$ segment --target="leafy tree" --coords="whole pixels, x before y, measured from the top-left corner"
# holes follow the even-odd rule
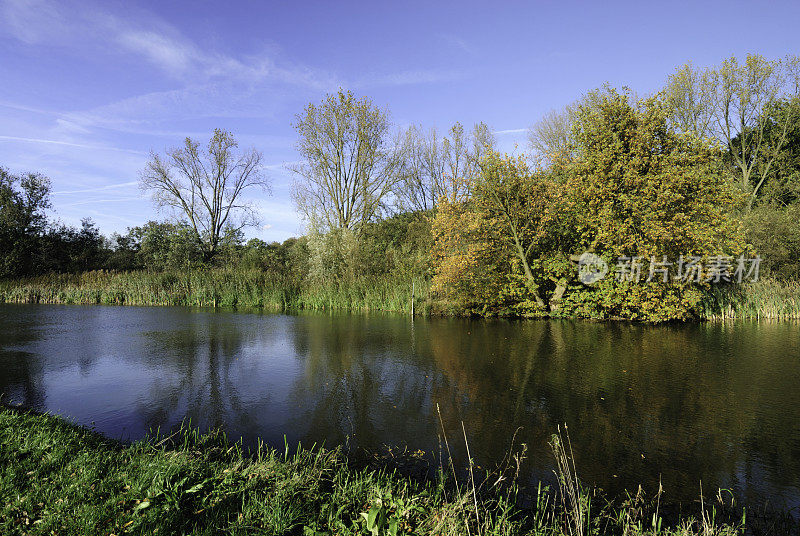
[[[141,174],[140,183],[142,189],[150,193],[159,207],[171,209],[188,220],[196,242],[201,245],[205,260],[210,260],[216,254],[226,228],[241,229],[258,223],[258,215],[254,203],[245,199],[245,193],[251,189],[268,189],[269,183],[263,174],[262,155],[254,149],[237,152],[238,144],[231,133],[217,128],[206,147],[202,151],[198,143],[187,137],[182,147],[169,149],[164,157],[154,153]]]
[[[297,117],[294,125],[299,135],[297,149],[304,161],[290,168],[298,177],[293,188],[293,196],[299,211],[314,228],[323,231],[340,229],[357,231],[361,225],[379,216],[385,208],[385,203],[396,181],[400,160],[399,143],[391,143],[389,137],[390,122],[387,113],[376,106],[366,96],[358,100],[351,91],[340,90],[335,94],[328,94],[320,105],[311,103]]]
[[[678,133],[669,126],[669,105],[657,97],[645,99],[636,107],[632,106],[627,95],[611,92],[597,106],[580,107],[575,134],[578,145],[578,157],[568,170],[568,188],[576,200],[577,225],[581,231],[581,249],[595,252],[608,260],[613,268],[617,258],[643,259],[647,271],[651,259],[675,262],[683,256],[737,255],[743,252],[744,240],[740,224],[731,214],[740,202],[724,173],[720,150],[694,135]],[[693,316],[704,292],[695,282],[671,279],[633,282],[607,277],[596,288],[573,295],[573,307],[588,311],[586,300],[594,302],[596,314],[651,320],[684,319]]]
[[[50,225],[45,234],[40,238],[38,246],[38,273],[55,272],[65,272],[74,273],[101,269],[107,267],[109,252],[105,239],[100,233],[94,222],[89,217],[82,220],[80,229],[61,224]]]
[[[744,221],[746,229],[747,240],[763,259],[761,267],[763,275],[777,278],[783,280],[797,280],[800,276],[800,204],[794,204],[786,206],[777,206],[773,204],[761,204],[745,215]]]
[[[728,161],[741,189],[748,194],[747,209],[752,208],[763,186],[771,175],[777,159],[788,139],[791,126],[796,120],[784,104],[800,95],[800,59],[796,56],[789,56],[783,60],[769,60],[758,54],[749,54],[741,64],[735,56],[725,60],[720,66],[710,69],[698,69],[689,64],[680,68],[669,78],[665,92],[673,125],[681,131],[703,137],[713,137],[726,147]]]
[[[7,169],[0,167],[0,252],[0,278],[31,273],[35,268],[34,263],[36,259],[39,240],[46,228],[46,209],[50,207],[49,197],[50,191],[50,180],[38,173],[27,173],[19,176],[11,174]]]
[[[760,190],[757,191],[759,202],[784,206],[795,203],[800,199],[800,96],[789,99],[783,99],[773,104],[765,112],[768,116],[766,120],[762,153],[766,156],[760,160],[756,168],[760,183]],[[736,147],[739,143],[739,138],[733,141]]]
[[[591,251],[613,262],[617,257],[678,258],[681,254],[703,256],[741,253],[744,244],[738,222],[729,216],[738,201],[723,172],[721,152],[696,137],[675,132],[668,125],[667,106],[657,97],[632,104],[628,95],[611,90],[596,101],[578,105],[572,135],[574,157],[560,161],[547,172],[532,173],[522,160],[492,154],[484,158],[481,175],[471,199],[465,203],[440,205],[434,223],[435,291],[469,312],[568,315],[600,317],[616,316],[644,320],[663,320],[690,317],[704,294],[696,284],[658,280],[633,284],[617,282],[612,275],[596,287],[588,288],[575,281],[576,270],[569,258],[584,251]]]
[[[575,133],[578,149],[578,158],[564,170],[569,176],[568,187],[580,204],[581,246],[587,250],[609,255],[676,256],[683,254],[703,255],[720,253],[738,230],[736,223],[730,216],[738,201],[723,173],[721,151],[694,136],[676,133],[668,125],[668,107],[657,97],[642,100],[638,109],[631,104],[629,96],[613,91],[596,105],[579,107]]]

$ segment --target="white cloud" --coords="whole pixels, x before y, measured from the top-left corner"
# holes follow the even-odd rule
[[[467,74],[461,71],[449,70],[408,70],[400,72],[385,74],[373,74],[361,79],[356,85],[362,87],[391,86],[398,86],[437,83],[454,81],[466,78]]]
[[[99,145],[90,145],[57,140],[34,138],[19,137],[15,136],[0,135],[0,140],[29,143],[56,145],[95,150],[102,150],[124,152],[134,154],[145,155],[145,152],[121,148]]]
[[[195,50],[186,44],[180,43],[164,35],[151,31],[141,31],[135,30],[122,32],[116,40],[126,49],[141,54],[157,66],[166,71],[174,74],[186,72],[191,66],[195,57]]]
[[[0,26],[5,27],[10,34],[22,42],[29,44],[36,44],[46,41],[50,42],[62,40],[72,33],[70,26],[67,22],[67,18],[61,6],[47,0],[1,0],[0,5]]]
[[[519,128],[517,129],[495,130],[493,133],[497,135],[514,134],[524,133],[528,132],[529,129],[525,128]]]

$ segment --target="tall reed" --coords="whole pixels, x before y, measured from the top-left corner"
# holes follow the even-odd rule
[[[74,274],[53,274],[21,279],[0,281],[0,302],[15,303],[147,305],[251,307],[279,310],[305,309],[312,310],[377,311],[411,312],[412,281],[403,281],[398,278],[363,277],[350,281],[328,281],[300,284],[285,280],[272,278],[258,269],[243,269],[213,268],[166,272],[134,271],[124,272],[96,271]],[[412,282],[416,290],[415,300],[419,304],[428,299],[428,283],[421,277]]]

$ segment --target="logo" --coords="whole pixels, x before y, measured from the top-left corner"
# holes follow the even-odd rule
[[[579,257],[578,266],[578,279],[585,285],[593,285],[602,279],[609,272],[608,264],[599,256],[589,252],[585,252]]]

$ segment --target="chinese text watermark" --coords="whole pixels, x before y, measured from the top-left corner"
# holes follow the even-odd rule
[[[660,281],[703,282],[715,283],[753,281],[758,281],[761,259],[760,255],[754,257],[717,255],[706,258],[689,255],[681,255],[676,259],[668,259],[667,255],[660,257],[621,256],[616,259],[616,264],[612,267],[603,259],[596,254],[585,252],[578,258],[578,279],[586,285],[593,285],[610,273],[617,281],[640,282]]]

